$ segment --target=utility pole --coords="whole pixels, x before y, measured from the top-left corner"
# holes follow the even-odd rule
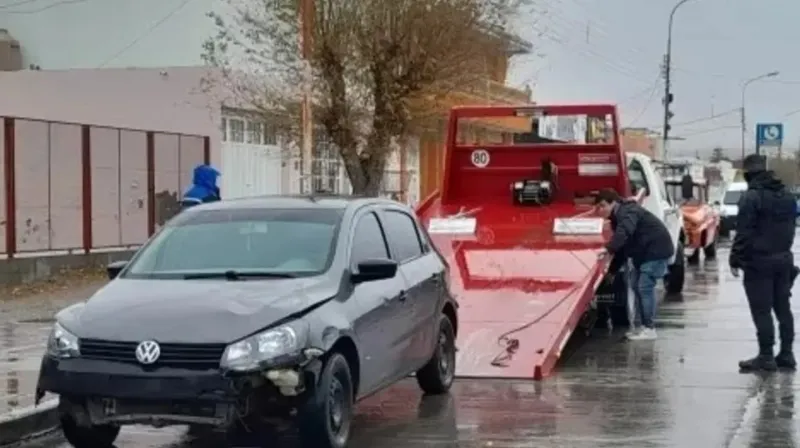
[[[313,0],[300,0],[299,15],[298,19],[300,23],[300,41],[301,55],[304,63],[303,90],[301,109],[301,194],[312,194],[313,140],[312,89],[311,79],[312,75],[310,64],[310,60],[312,48],[313,26],[314,7]]]
[[[666,53],[665,52],[662,74],[665,81],[665,91],[663,101],[664,109],[663,134],[663,159],[667,160],[669,136],[669,131],[671,130],[670,121],[674,115],[670,110],[670,105],[674,99],[671,89],[671,64],[672,42],[672,34],[674,17],[678,9],[689,0],[680,0],[672,9],[669,17]]]
[[[748,86],[752,83],[763,79],[775,77],[779,75],[779,71],[773,71],[749,79],[744,82],[741,89],[741,103],[740,112],[741,124],[740,122],[741,130],[741,156],[743,161],[746,155],[745,147],[746,131],[747,127],[746,122],[745,108],[746,102],[746,93]],[[759,154],[759,147],[756,145],[756,154]]]

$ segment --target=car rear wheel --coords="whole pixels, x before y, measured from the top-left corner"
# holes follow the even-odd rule
[[[64,437],[70,445],[76,448],[111,448],[118,436],[120,431],[120,427],[116,425],[96,425],[87,427],[79,426],[71,416],[67,415],[62,415],[60,421]]]
[[[684,246],[682,241],[679,241],[676,250],[676,254],[675,261],[672,265],[668,267],[668,274],[664,277],[666,293],[670,294],[680,294],[683,290],[685,278],[685,257],[683,256]]]
[[[317,386],[310,394],[299,418],[300,438],[303,446],[309,448],[344,448],[347,444],[349,437],[354,405],[354,392],[351,372],[348,362],[342,354],[334,352],[327,359],[324,366]]]
[[[424,393],[434,395],[448,392],[455,378],[456,358],[455,332],[451,321],[446,315],[442,314],[440,318],[439,331],[436,348],[432,357],[425,366],[415,373],[416,379],[420,387]]]

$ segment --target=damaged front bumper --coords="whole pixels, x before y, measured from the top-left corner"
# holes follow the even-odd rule
[[[37,389],[37,404],[46,391],[60,395],[60,412],[70,415],[80,426],[107,424],[147,424],[158,427],[176,424],[192,424],[225,428],[230,427],[236,420],[254,414],[262,417],[282,419],[293,415],[306,393],[317,383],[322,364],[318,357],[323,353],[317,350],[308,351],[250,372],[225,372],[220,369],[195,370],[190,368],[146,367],[137,364],[76,358],[58,359],[47,356],[43,359]]]

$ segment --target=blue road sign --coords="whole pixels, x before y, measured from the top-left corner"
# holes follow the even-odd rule
[[[783,140],[783,123],[760,123],[756,125],[756,141],[757,147],[781,147]]]

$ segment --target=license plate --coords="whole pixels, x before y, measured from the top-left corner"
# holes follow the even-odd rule
[[[100,403],[103,415],[108,416],[115,416],[117,413],[117,400],[110,398],[104,398],[100,400]]]

